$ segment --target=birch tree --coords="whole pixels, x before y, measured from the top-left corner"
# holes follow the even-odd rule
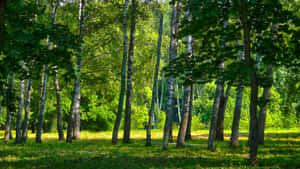
[[[151,107],[149,111],[149,117],[148,121],[147,130],[146,145],[149,146],[151,145],[151,132],[154,115],[155,98],[157,93],[157,88],[159,69],[160,64],[161,48],[162,39],[163,27],[163,14],[161,14],[160,18],[159,35],[158,43],[157,56],[156,66],[155,68],[154,79],[153,83],[152,94]],[[159,104],[157,104],[157,107],[159,107]]]

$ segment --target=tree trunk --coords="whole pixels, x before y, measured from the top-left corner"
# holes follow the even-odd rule
[[[264,136],[265,124],[267,108],[268,108],[268,103],[266,103],[265,106],[260,109],[258,121],[258,144],[264,145]],[[273,86],[267,86],[269,87],[265,87],[263,93],[263,99],[267,101],[269,100],[271,92],[271,87]],[[267,67],[267,71],[269,76],[269,81],[273,81],[273,69],[272,65],[270,65]]]
[[[239,85],[237,89],[236,99],[234,113],[234,117],[232,125],[231,139],[231,143],[230,144],[232,148],[237,148],[239,144],[239,126],[241,111],[243,95],[243,86]]]
[[[119,99],[118,111],[114,127],[112,138],[112,144],[117,144],[118,140],[118,133],[122,117],[123,108],[125,92],[126,88],[126,70],[127,52],[128,47],[127,38],[127,12],[128,8],[129,0],[125,0],[125,3],[123,17],[123,56],[121,74],[121,87]]]
[[[215,147],[216,130],[216,126],[218,115],[219,108],[221,97],[222,90],[222,86],[221,82],[223,80],[219,77],[217,80],[217,85],[216,89],[214,102],[213,106],[213,110],[212,112],[210,128],[209,132],[208,149],[212,151],[214,151]],[[224,62],[220,64],[220,69],[223,69],[224,67]]]
[[[0,55],[3,50],[2,47],[3,49],[4,35],[5,28],[4,21],[4,17],[6,5],[8,1],[9,0],[1,0],[0,5]]]
[[[173,106],[174,86],[174,80],[172,76],[171,76],[169,77],[168,78],[168,82],[167,101],[167,107],[165,124],[164,128],[163,143],[163,149],[167,149],[168,147],[168,143],[170,135],[171,128],[173,117]],[[172,6],[171,23],[171,30],[170,45],[169,58],[169,62],[171,62],[176,56],[175,49],[177,45],[177,41],[175,37],[176,33],[176,4],[175,2]]]
[[[129,143],[130,139],[131,119],[131,113],[132,93],[132,85],[133,67],[134,47],[135,38],[136,24],[136,0],[132,0],[132,8],[131,23],[131,27],[129,49],[128,63],[127,78],[127,83],[126,102],[125,114],[124,133],[123,142],[125,143]]]
[[[13,71],[11,78],[10,85],[8,89],[10,89],[11,90],[7,90],[7,96],[6,100],[7,110],[6,122],[5,129],[5,135],[4,140],[6,143],[9,142],[10,139],[12,139],[11,128],[11,112],[12,112],[14,108],[13,108],[14,106],[12,102],[13,97],[14,93],[14,81],[15,75]]]
[[[176,147],[183,147],[185,146],[185,142],[186,134],[188,126],[190,116],[191,100],[192,86],[190,83],[191,79],[192,81],[192,77],[190,74],[193,72],[186,72],[186,80],[188,84],[184,85],[184,94],[183,101],[184,99],[183,108],[183,118],[180,124],[179,132],[178,134]],[[191,60],[192,58],[192,37],[193,36],[189,35],[187,37],[187,48],[186,50],[187,56],[186,56],[188,60]],[[187,9],[186,14],[187,18],[190,22],[191,20],[191,16],[189,11]]]
[[[22,116],[24,103],[24,90],[25,86],[23,85],[25,85],[24,74],[23,76],[25,69],[24,61],[22,59],[21,63],[21,67],[22,71],[20,77],[20,95],[18,109],[16,120],[16,134],[15,143],[19,144],[20,143],[22,142],[21,133]]]
[[[229,96],[230,96],[231,88],[231,86],[229,85],[226,90],[226,93],[224,97],[224,92],[222,93],[220,105],[219,109],[217,125],[216,138],[216,140],[223,141],[224,141],[224,124],[225,112]],[[223,88],[224,90],[224,87]]]
[[[253,64],[251,60],[251,48],[250,29],[248,23],[248,19],[247,8],[244,0],[240,0],[241,4],[241,17],[243,28],[244,39],[245,47],[245,57],[246,63],[250,72],[251,90],[250,102],[251,100],[250,107],[250,132],[249,136],[250,142],[250,161],[252,166],[257,166],[258,164],[257,156],[258,146],[257,140],[258,130],[257,109],[258,89],[258,87],[256,73],[253,69]]]
[[[191,85],[191,91],[190,98],[189,113],[188,123],[186,133],[185,140],[191,140],[192,138],[191,131],[192,119],[192,115],[193,99],[193,85]]]
[[[156,66],[155,70],[153,86],[152,92],[152,96],[151,107],[149,113],[149,117],[148,121],[147,132],[146,145],[149,146],[151,145],[151,135],[152,123],[154,115],[155,98],[157,93],[157,82],[159,71],[160,60],[161,52],[162,33],[163,31],[163,15],[162,13],[160,19],[159,36],[158,42],[157,59]],[[159,106],[158,104],[157,106]]]
[[[176,84],[176,89],[177,95],[176,93],[177,103],[177,107],[178,119],[180,125],[182,119],[181,118],[181,113],[180,104],[179,95],[180,95],[179,91],[178,82]]]
[[[224,86],[223,77],[221,76],[219,76],[216,82],[217,84],[216,90],[214,103],[213,106],[213,112],[212,112],[210,128],[209,132],[208,149],[212,151],[214,151],[215,147],[216,132],[217,128],[217,123],[219,114],[220,104],[222,104],[222,98],[224,94]],[[221,64],[220,62],[219,68],[220,72],[223,72],[224,70],[224,59],[223,57]],[[223,37],[221,39],[221,48],[224,48],[226,43]],[[226,32],[227,25],[227,21],[224,21],[224,26],[223,24],[224,32]]]
[[[54,83],[56,92],[57,106],[56,104],[57,108],[57,128],[59,139],[60,140],[64,140],[64,134],[62,124],[62,120],[61,103],[61,99],[60,90],[61,90],[59,86],[58,74],[58,70],[55,70],[55,72]]]
[[[26,85],[25,108],[25,114],[24,119],[22,125],[22,140],[24,143],[27,139],[28,135],[28,124],[30,109],[31,98],[32,88],[32,77],[29,77],[29,79],[27,79]],[[31,61],[29,71],[30,71],[29,76],[32,76],[33,70],[33,61]]]
[[[69,116],[67,134],[67,141],[68,143],[72,143],[72,130],[73,132],[73,139],[79,139],[80,137],[80,100],[81,94],[80,90],[81,70],[82,64],[81,60],[82,48],[82,44],[81,42],[79,47],[80,49],[80,53],[77,57],[76,60],[77,65],[76,78],[74,83],[74,87],[72,100],[70,113]],[[79,33],[79,37],[82,41],[83,37],[84,15],[85,5],[85,0],[80,0],[79,7],[79,30],[78,28]],[[73,118],[74,115],[74,120]]]
[[[45,64],[44,66],[43,80],[41,85],[42,87],[42,93],[40,103],[40,111],[38,117],[37,129],[36,136],[36,141],[37,143],[41,143],[42,139],[42,135],[43,121],[44,112],[45,108],[46,96],[47,83],[48,73],[47,74],[48,68],[48,64]],[[50,44],[47,45],[50,47]],[[48,43],[50,43],[49,41]]]

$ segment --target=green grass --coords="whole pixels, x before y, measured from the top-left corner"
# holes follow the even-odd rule
[[[226,140],[223,142],[216,142],[216,152],[207,151],[207,130],[193,132],[193,140],[187,143],[198,144],[200,146],[187,146],[184,148],[176,148],[174,144],[170,145],[168,150],[164,151],[162,149],[161,142],[162,132],[158,130],[153,131],[153,142],[157,143],[150,147],[145,147],[145,140],[144,142],[145,131],[140,131],[132,130],[132,139],[130,144],[122,144],[121,139],[118,145],[112,145],[110,140],[111,132],[87,132],[85,131],[81,133],[81,140],[77,140],[70,144],[66,144],[65,141],[57,141],[57,133],[49,133],[43,134],[43,144],[36,144],[34,141],[34,134],[30,134],[29,140],[24,144],[17,145],[12,141],[7,144],[3,143],[3,131],[0,131],[0,168],[25,168],[32,169],[51,168],[55,169],[66,168],[70,168],[74,169],[81,168],[126,168],[130,169],[141,168],[145,169],[168,168],[249,168],[247,139],[246,133],[242,133],[239,149],[233,150],[229,148],[229,131],[226,131]],[[300,168],[300,136],[299,131],[295,130],[290,131],[282,130],[271,131],[271,130],[267,132],[265,145],[259,147],[259,167],[264,168]]]

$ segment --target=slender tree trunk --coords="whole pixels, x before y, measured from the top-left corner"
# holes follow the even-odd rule
[[[155,70],[153,86],[152,92],[152,96],[151,107],[149,113],[149,117],[148,121],[147,132],[146,145],[149,146],[151,145],[151,137],[152,121],[154,116],[154,112],[155,100],[157,89],[157,82],[159,71],[160,60],[161,52],[162,33],[163,31],[163,16],[162,13],[160,19],[159,36],[158,42],[157,59],[156,66]],[[158,104],[157,106],[159,106]]]
[[[6,5],[8,1],[9,0],[1,0],[0,3],[0,54],[1,54],[3,46],[4,38],[5,25],[4,24],[4,17]]]
[[[221,103],[222,105],[222,97],[224,94],[224,86],[223,77],[221,76],[219,76],[216,82],[217,84],[216,90],[214,103],[213,106],[213,110],[211,120],[210,128],[209,132],[208,149],[212,151],[214,151],[215,147],[215,143],[217,126],[218,117],[220,106]],[[220,65],[219,68],[220,72],[223,72],[224,70],[224,57],[223,60]],[[223,37],[221,39],[221,48],[224,48],[226,43]],[[226,32],[227,25],[227,21],[224,21],[224,26],[223,24],[224,32]]]
[[[20,95],[18,109],[16,121],[16,134],[15,143],[17,143],[18,144],[22,142],[21,133],[22,116],[23,111],[24,99],[24,94],[25,82],[23,72],[24,74],[25,68],[24,61],[22,60],[21,62],[22,72],[20,76]]]
[[[251,60],[251,48],[250,29],[248,23],[248,19],[247,8],[244,0],[240,0],[241,4],[241,18],[243,26],[243,30],[245,47],[245,60],[250,72],[251,88],[250,101],[251,99],[250,108],[250,133],[249,137],[250,141],[250,161],[252,166],[257,166],[258,164],[257,156],[258,146],[257,138],[258,132],[258,128],[257,109],[258,89],[258,85],[257,80],[256,73],[253,69],[253,64]]]
[[[131,27],[129,49],[128,63],[127,78],[127,83],[126,102],[125,114],[124,133],[123,142],[125,143],[129,143],[130,139],[131,119],[131,113],[132,93],[132,85],[133,67],[134,47],[135,38],[136,24],[136,0],[132,0],[132,8],[131,23]]]
[[[176,93],[177,103],[177,109],[179,124],[180,124],[182,119],[181,118],[181,113],[180,104],[179,95],[180,95],[179,91],[178,82],[176,83],[176,87],[177,95]]]
[[[192,119],[192,115],[193,99],[193,85],[191,85],[191,92],[190,97],[189,112],[188,123],[187,127],[186,132],[185,140],[191,140],[192,138],[191,131]]]
[[[188,84],[184,85],[184,96],[183,101],[184,99],[183,108],[183,118],[180,124],[180,127],[177,139],[177,143],[176,146],[179,147],[183,147],[185,146],[185,142],[186,134],[188,126],[190,116],[191,100],[192,86],[190,83],[191,79],[192,81],[192,77],[190,74],[193,72],[186,72],[186,80]],[[189,35],[187,37],[187,50],[186,48],[187,55],[187,59],[190,60],[192,59],[192,37],[193,36]],[[186,15],[189,21],[191,21],[191,16],[189,11],[187,9],[186,14]]]
[[[54,83],[56,92],[57,106],[56,104],[57,108],[57,128],[58,132],[59,140],[64,140],[64,134],[62,124],[62,118],[61,103],[61,99],[60,90],[61,90],[59,86],[58,74],[58,70],[55,70],[55,72]]]
[[[80,53],[77,57],[77,62],[76,60],[77,66],[77,72],[75,81],[74,86],[71,108],[69,116],[67,134],[67,141],[68,143],[72,143],[72,130],[73,132],[73,138],[75,139],[79,139],[80,137],[80,99],[81,95],[80,90],[81,70],[82,62],[81,64],[82,45],[81,43],[79,47],[80,49]],[[80,0],[79,7],[79,33],[79,37],[82,41],[83,37],[84,15],[85,5],[85,0]],[[74,118],[73,120],[73,116],[74,114]],[[74,124],[73,122],[74,119]]]
[[[24,119],[22,125],[22,140],[24,143],[27,139],[28,135],[28,124],[30,109],[31,98],[32,88],[32,77],[29,77],[29,79],[27,79],[26,85],[25,108],[25,114]],[[33,61],[31,61],[29,71],[30,71],[29,76],[32,76],[33,70]]]
[[[216,82],[217,84],[215,96],[213,107],[213,111],[212,112],[210,128],[209,132],[208,149],[212,151],[214,151],[215,147],[216,128],[216,126],[218,115],[219,108],[221,97],[222,89],[221,78],[219,77]],[[223,69],[224,67],[224,62],[220,64],[220,69]]]
[[[169,78],[168,76],[168,82],[167,101],[167,106],[166,119],[164,128],[163,143],[163,149],[167,149],[168,147],[168,143],[170,136],[171,127],[173,118],[173,106],[174,86],[174,79],[171,75]],[[171,23],[171,30],[170,45],[169,58],[169,62],[171,62],[176,56],[175,49],[177,45],[177,41],[175,37],[176,33],[176,4],[175,2],[172,6]]]
[[[123,17],[123,56],[121,74],[121,87],[119,99],[118,111],[114,127],[112,138],[112,144],[117,144],[118,138],[118,133],[122,117],[123,108],[125,92],[126,88],[126,67],[128,43],[127,42],[127,15],[129,0],[125,0],[125,3]]]
[[[37,143],[41,143],[42,139],[42,135],[43,121],[44,112],[45,108],[46,96],[47,83],[48,73],[47,74],[48,68],[48,64],[45,64],[44,67],[44,73],[42,84],[41,83],[42,89],[42,94],[40,104],[40,111],[38,117],[37,129],[36,136],[36,141]],[[51,44],[47,45],[50,46],[50,45]],[[48,43],[50,43],[49,41]]]
[[[14,106],[12,102],[13,102],[14,88],[14,81],[15,75],[13,71],[11,78],[10,85],[9,89],[11,90],[7,90],[7,102],[6,100],[7,106],[7,113],[6,120],[5,131],[5,135],[4,140],[6,143],[9,142],[10,139],[12,139],[11,128],[11,112],[12,112],[14,108],[13,108]]]
[[[239,127],[241,111],[243,95],[243,87],[241,84],[237,89],[236,99],[234,113],[234,117],[232,125],[231,139],[231,143],[230,144],[232,148],[237,148],[239,144]]]
[[[161,96],[160,100],[159,109],[162,110],[162,106],[164,97],[164,78],[163,80],[164,76],[162,73],[162,75],[161,78],[162,76],[161,83]]]
[[[216,140],[223,141],[224,141],[224,124],[225,112],[227,104],[230,94],[231,90],[231,86],[229,85],[226,90],[226,92],[225,97],[223,93],[222,94],[220,105],[218,116],[217,127],[216,136]],[[223,88],[224,90],[224,87]]]
[[[264,145],[264,132],[265,128],[266,114],[268,106],[268,102],[265,106],[260,109],[258,121],[258,144]],[[265,87],[263,93],[263,99],[265,100],[269,100],[271,92],[271,87],[273,86],[268,86],[270,87]],[[267,71],[269,76],[269,80],[272,81],[273,81],[273,69],[272,65],[270,65],[267,67]]]

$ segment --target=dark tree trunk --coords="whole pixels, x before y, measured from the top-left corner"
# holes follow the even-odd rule
[[[32,88],[32,79],[33,65],[33,61],[31,61],[29,71],[30,71],[29,76],[30,76],[26,83],[25,106],[25,114],[24,119],[22,125],[22,140],[24,143],[27,139],[28,135],[28,124],[30,109],[31,98]]]
[[[13,71],[11,78],[10,85],[7,91],[7,96],[6,100],[7,110],[6,120],[5,131],[5,135],[4,140],[6,143],[9,142],[10,139],[12,139],[11,128],[11,112],[13,111],[14,107],[13,103],[12,102],[13,97],[14,93],[14,79],[15,75]]]
[[[147,132],[146,145],[149,146],[151,145],[151,135],[152,123],[154,116],[154,112],[155,100],[157,89],[157,82],[159,71],[160,60],[161,52],[162,32],[163,34],[163,15],[162,13],[160,19],[159,36],[158,42],[157,59],[156,66],[155,70],[153,86],[152,92],[152,96],[151,107],[149,113],[149,117],[148,121]],[[158,104],[157,106],[159,106]]]
[[[193,85],[191,85],[191,91],[190,98],[189,113],[188,123],[186,133],[185,140],[191,140],[192,138],[191,131],[192,119],[192,115],[193,99]]]
[[[183,101],[184,99],[183,108],[183,117],[181,122],[177,139],[177,143],[176,146],[179,147],[184,147],[185,145],[185,141],[187,129],[188,127],[190,112],[191,100],[192,86],[190,83],[192,79],[192,77],[190,74],[193,72],[186,72],[186,78],[187,84],[184,85],[184,96]],[[187,37],[187,48],[186,50],[187,56],[186,56],[188,60],[191,60],[192,58],[192,37],[193,36],[189,35]],[[189,11],[187,9],[186,14],[186,15],[189,21],[191,20],[191,16]]]
[[[132,0],[132,8],[131,23],[131,27],[129,49],[128,63],[127,78],[127,84],[126,101],[125,116],[124,129],[124,133],[123,142],[125,143],[129,143],[130,139],[131,119],[131,114],[132,94],[132,85],[133,67],[134,47],[135,38],[136,24],[136,0]]]
[[[243,95],[243,88],[242,86],[238,86],[237,90],[235,106],[234,113],[234,117],[232,125],[231,139],[231,143],[230,144],[232,148],[237,148],[239,144],[239,127],[241,111]]]
[[[122,117],[123,108],[125,92],[126,88],[126,77],[127,51],[128,47],[127,38],[127,15],[129,0],[125,0],[125,3],[123,17],[123,56],[121,74],[121,88],[120,92],[118,110],[117,115],[114,127],[112,138],[112,144],[117,144],[118,140],[118,133]]]
[[[61,90],[59,86],[58,74],[58,70],[55,70],[55,72],[54,83],[56,92],[57,106],[56,104],[57,108],[57,128],[58,132],[59,140],[64,140],[64,134],[62,124],[62,118],[61,103],[61,99],[60,90]]]
[[[216,138],[216,140],[223,141],[224,141],[224,124],[225,112],[227,104],[230,94],[231,90],[231,86],[229,85],[226,90],[226,93],[224,97],[224,93],[222,93],[220,105],[219,109],[217,125]],[[223,88],[224,90],[224,87]]]
[[[70,113],[69,116],[67,132],[67,143],[72,143],[72,139],[80,139],[80,103],[81,93],[80,89],[81,85],[80,86],[81,74],[81,70],[82,64],[81,60],[82,48],[82,43],[80,43],[79,46],[80,50],[80,54],[77,56],[76,61],[78,72],[77,70],[76,78],[74,83],[74,87],[72,100]],[[79,20],[78,31],[79,37],[82,41],[83,37],[83,32],[84,20],[85,0],[80,0],[79,7]],[[73,132],[73,136],[72,138],[72,134]]]
[[[216,129],[218,114],[219,108],[221,97],[222,89],[221,78],[219,77],[216,82],[217,84],[215,95],[215,97],[214,101],[212,114],[211,119],[209,134],[208,147],[209,150],[214,151],[215,147]],[[221,63],[220,65],[220,69],[223,69],[224,67],[224,63]]]
[[[266,103],[265,106],[260,109],[258,123],[258,144],[264,145],[264,132],[265,128],[266,114],[268,106],[268,103]],[[267,101],[269,100],[271,92],[272,83],[271,82],[271,86],[265,87],[263,93],[263,99]],[[272,65],[269,65],[267,68],[268,75],[269,77],[269,81],[272,82],[273,80],[273,69]]]
[[[22,117],[24,102],[24,94],[25,82],[23,72],[24,74],[25,68],[24,62],[22,59],[21,64],[21,66],[22,72],[20,76],[20,93],[18,109],[16,120],[16,134],[15,143],[20,144],[22,142],[21,131]]]
[[[8,72],[5,84],[5,87],[3,91],[3,97],[1,102],[0,113],[0,118],[3,111],[3,105],[7,104],[6,103],[6,99],[8,90],[8,87],[9,83],[8,85],[9,81],[9,74]]]
[[[258,127],[257,110],[258,90],[257,76],[255,71],[253,69],[253,63],[251,59],[251,48],[250,29],[248,24],[248,20],[247,7],[244,0],[240,0],[241,4],[241,17],[243,28],[244,39],[245,47],[245,60],[249,70],[250,74],[251,87],[250,102],[251,100],[250,107],[250,132],[249,136],[250,144],[250,161],[252,166],[257,166],[258,164],[257,156],[258,146],[257,138],[258,132]]]
[[[0,3],[0,54],[1,54],[3,46],[4,38],[5,25],[4,24],[4,17],[6,5],[8,1],[9,0],[1,0]]]
[[[38,117],[37,129],[36,136],[36,141],[37,143],[41,143],[42,139],[43,120],[44,112],[45,108],[46,96],[47,83],[48,73],[47,74],[48,68],[48,64],[45,64],[44,66],[44,70],[42,82],[41,87],[42,85],[42,93],[40,103],[40,111]],[[50,44],[49,45],[50,47]]]
[[[171,75],[169,78],[168,76],[168,82],[167,101],[167,107],[165,124],[164,128],[163,143],[163,149],[167,149],[168,147],[168,143],[170,136],[171,127],[173,118],[173,106],[174,86],[174,79]],[[171,34],[170,41],[169,62],[171,62],[176,56],[175,49],[177,45],[177,41],[175,37],[176,33],[176,4],[175,2],[172,6],[171,23]]]

